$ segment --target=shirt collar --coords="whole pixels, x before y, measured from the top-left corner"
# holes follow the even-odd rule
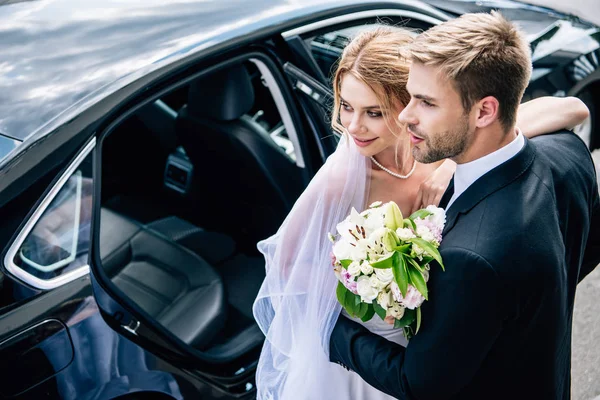
[[[467,163],[457,165],[456,171],[454,177],[454,194],[451,203],[471,185],[482,176],[518,154],[525,144],[525,139],[521,132],[517,127],[517,136],[513,141],[501,148],[485,156]]]

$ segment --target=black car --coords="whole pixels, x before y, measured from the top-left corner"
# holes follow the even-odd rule
[[[251,306],[266,272],[255,243],[274,233],[309,181],[338,143],[328,123],[331,100],[330,78],[337,59],[353,32],[383,23],[422,30],[465,12],[499,8],[526,31],[533,47],[534,71],[525,97],[577,95],[585,101],[592,114],[580,130],[592,148],[600,146],[596,125],[600,90],[600,28],[575,17],[515,2],[419,1],[215,1],[20,1],[8,0],[0,5],[0,241],[2,249],[0,276],[0,398],[110,399],[115,398],[254,398],[254,372],[264,338],[252,317]]]

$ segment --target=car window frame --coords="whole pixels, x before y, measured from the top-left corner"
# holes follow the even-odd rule
[[[32,214],[28,218],[11,244],[4,258],[4,267],[8,273],[23,282],[37,289],[48,290],[54,289],[81,277],[86,276],[89,272],[89,262],[73,270],[60,275],[51,279],[42,279],[31,274],[15,264],[14,260],[21,248],[21,247],[37,223],[42,217],[52,202],[60,192],[69,179],[77,170],[83,161],[95,150],[96,140],[95,135],[79,152],[73,160],[62,173],[58,179],[47,192]]]
[[[429,23],[433,25],[437,25],[445,21],[442,19],[438,19],[428,15],[414,11],[400,9],[383,8],[379,9],[375,9],[350,13],[329,18],[312,23],[289,30],[282,33],[282,37],[285,39],[298,35],[298,36],[305,37],[318,34],[323,31],[333,31],[338,30],[337,26],[346,26],[350,25],[354,22],[376,18],[386,18],[386,17],[415,19],[425,23]]]

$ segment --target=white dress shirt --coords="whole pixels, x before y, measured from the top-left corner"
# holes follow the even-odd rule
[[[517,127],[517,136],[512,142],[490,154],[470,162],[462,164],[457,164],[456,170],[454,176],[454,193],[449,202],[446,208],[447,210],[454,202],[468,187],[485,174],[495,168],[517,155],[525,145],[525,139],[521,132]]]

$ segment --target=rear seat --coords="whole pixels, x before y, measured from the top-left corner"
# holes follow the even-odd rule
[[[226,316],[226,305],[224,285],[216,271],[202,258],[193,252],[174,242],[169,236],[185,238],[184,232],[176,233],[174,228],[167,231],[166,227],[175,228],[174,221],[159,223],[152,228],[147,228],[136,222],[103,207],[101,214],[100,250],[104,269],[115,284],[146,312],[184,342],[197,348],[205,347],[222,330]],[[224,246],[222,251],[214,256],[217,258],[228,257]]]
[[[224,363],[229,362],[259,348],[264,340],[264,336],[253,319],[251,306],[264,276],[264,262],[262,257],[249,257],[237,251],[235,241],[223,233],[206,231],[178,217],[169,216],[144,225],[106,208],[101,209],[101,254],[104,269],[115,284],[145,311],[186,343],[211,355],[214,359]],[[237,311],[230,317],[237,320],[241,312],[246,323],[230,337],[224,337],[219,333],[224,327],[231,307]]]

